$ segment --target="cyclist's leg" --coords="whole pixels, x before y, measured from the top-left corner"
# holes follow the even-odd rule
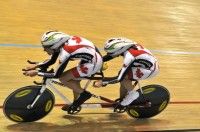
[[[73,101],[77,100],[80,95],[80,94],[74,91],[73,90],[73,94],[74,100]]]
[[[134,88],[132,84],[132,80],[130,79],[128,75],[126,75],[120,83],[120,103],[118,104],[117,105],[114,109],[114,112],[123,111],[125,111],[127,105],[128,105],[132,102],[139,97],[139,93],[138,92],[134,90]]]
[[[132,86],[133,76],[132,69],[130,69],[127,73],[127,74],[124,78],[120,83],[120,97],[125,97],[126,96],[128,91],[130,91],[134,89],[133,84]]]
[[[139,97],[139,93],[135,90],[134,89],[133,84],[132,86],[132,81],[127,74],[121,82],[120,83],[123,88],[124,88],[123,92],[124,90],[123,97],[124,95],[123,99],[120,104],[123,106],[127,106],[128,105],[132,102]]]
[[[73,68],[74,69],[71,69],[67,71],[65,71],[59,79],[64,85],[71,89],[75,92],[80,94],[81,92],[82,94],[83,90],[80,85],[80,80],[76,80],[76,75],[75,77],[73,71],[75,71],[73,70],[77,68]]]
[[[123,83],[120,82],[120,99],[124,98],[126,95],[127,91],[124,86]]]
[[[75,100],[79,97],[80,93],[84,92],[83,91],[81,88],[80,84],[80,80],[75,80],[75,78],[72,72],[72,70],[67,70],[69,71],[64,72],[61,77],[60,80],[65,86],[73,90],[74,100]]]
[[[91,94],[89,92],[85,91],[81,88],[80,82],[81,81],[77,79],[81,77],[78,70],[78,67],[74,67],[76,68],[73,68],[63,73],[61,77],[60,76],[60,81],[66,86],[73,90],[74,96],[74,101],[68,108],[68,105],[63,106],[62,109],[63,110],[67,110],[71,107],[73,106],[73,109],[77,109],[82,103],[91,97]]]
[[[126,95],[121,102],[120,105],[119,105],[114,109],[122,109],[124,108],[120,106],[126,106],[128,105],[139,97],[139,93],[136,91],[135,91],[133,86],[132,85],[132,80],[142,80],[153,77],[153,76],[157,75],[159,70],[157,62],[155,62],[154,66],[150,70],[139,67],[132,67],[131,69],[125,77],[120,83],[120,98],[122,94],[123,97],[125,92],[126,94]],[[124,91],[126,90],[122,90],[123,88],[127,90],[127,92]]]
[[[120,83],[120,98],[124,98],[127,94],[127,92],[133,89],[132,82],[128,77],[128,75],[124,77],[124,78]]]
[[[142,80],[155,76],[158,72],[158,67],[156,62],[155,64],[150,71],[150,69],[145,69],[141,67],[132,67],[131,70],[128,71],[128,73],[120,83],[120,95],[123,95],[124,96],[126,92],[126,97],[124,97],[123,101],[121,103],[123,106],[128,105],[132,102],[139,97],[139,93],[138,93],[135,91],[133,86],[132,85],[132,80]],[[123,87],[126,90],[122,90]],[[127,90],[127,92],[124,91]]]
[[[61,82],[65,85],[74,90],[74,92],[76,92],[80,94],[80,95],[68,108],[68,105],[66,105],[61,109],[65,110],[72,109],[76,109],[93,95],[89,92],[83,90],[80,85],[80,81],[77,81],[78,78],[83,77],[91,76],[94,73],[102,67],[98,68],[96,68],[94,64],[90,63],[84,63],[86,64],[82,64],[77,67],[74,68],[64,73],[63,74],[60,79]]]

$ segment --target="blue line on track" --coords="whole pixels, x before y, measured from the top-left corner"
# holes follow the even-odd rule
[[[154,53],[163,54],[170,54],[174,55],[172,54],[179,55],[177,54],[182,55],[200,55],[200,52],[195,52],[189,51],[191,52],[186,51],[188,52],[184,51],[177,51],[163,50],[150,50]],[[39,44],[35,45],[37,44],[0,44],[0,47],[13,47],[17,48],[15,47],[20,48],[41,48],[41,45]],[[102,50],[103,52],[103,48],[99,48],[101,52]]]
[[[30,48],[41,48],[41,46],[40,45],[26,44],[0,44],[0,47],[14,47],[25,48],[29,47]]]

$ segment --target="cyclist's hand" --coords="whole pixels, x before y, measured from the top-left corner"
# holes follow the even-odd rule
[[[94,81],[93,83],[93,87],[100,88],[98,87],[102,87],[103,83],[102,84],[102,80],[97,80],[99,81]]]
[[[30,71],[25,71],[22,73],[26,76],[34,77],[35,76],[39,73],[38,72],[37,70],[28,70]]]
[[[36,64],[32,64],[28,66],[25,68],[21,70],[23,71],[27,71],[34,70],[39,66]]]

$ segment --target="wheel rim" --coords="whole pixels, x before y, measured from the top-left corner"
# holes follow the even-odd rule
[[[170,98],[169,91],[164,87],[160,85],[149,85],[142,87],[143,93],[143,95],[142,95],[140,90],[136,90],[140,93],[140,98],[135,101],[142,102],[142,99],[144,102],[144,98],[152,103],[153,104],[149,107],[135,107],[133,102],[133,106],[128,108],[127,112],[131,117],[138,118],[147,118],[152,117],[158,114],[164,110],[167,106]]]
[[[20,88],[13,92],[8,96],[4,102],[3,107],[3,111],[5,116],[9,119],[15,122],[30,122],[38,120],[46,116],[53,108],[55,102],[55,98],[53,94],[50,90],[46,89],[34,106],[32,109],[27,109],[27,105],[31,104],[32,102],[38,94],[41,88],[41,86],[25,86],[27,87]],[[25,100],[28,99],[27,101]]]

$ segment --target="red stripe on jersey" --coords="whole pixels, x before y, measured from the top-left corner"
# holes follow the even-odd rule
[[[71,39],[77,41],[75,42],[79,44],[81,41],[82,41],[80,37],[76,36],[72,36],[74,37]]]
[[[152,55],[147,52],[143,50],[141,50],[129,49],[128,51],[135,57],[136,57],[142,54],[147,54]]]
[[[79,49],[84,47],[89,48],[87,47],[92,48],[95,49],[93,47],[86,45],[73,45],[75,46],[64,45],[64,47],[63,47],[65,51],[68,51],[66,52],[71,53]]]

